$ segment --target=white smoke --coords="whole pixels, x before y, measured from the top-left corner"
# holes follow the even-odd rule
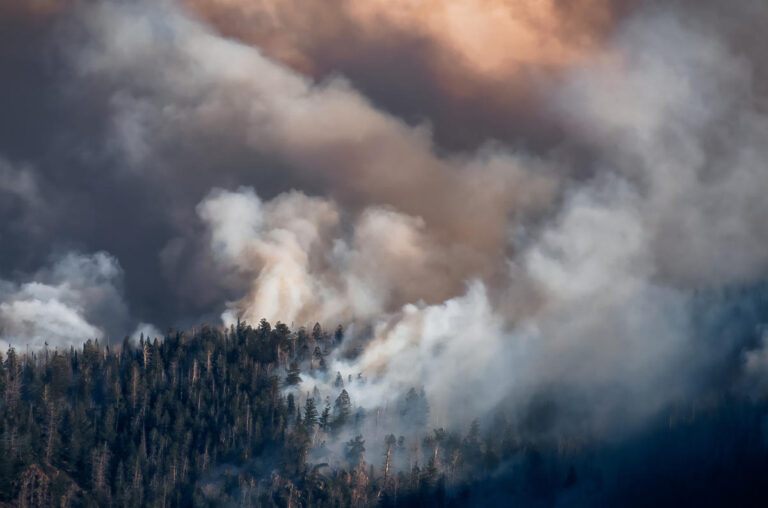
[[[643,199],[640,211],[658,276],[681,285],[704,287],[747,282],[764,276],[768,267],[768,227],[763,219],[768,212],[766,201],[768,147],[764,142],[768,129],[764,94],[760,94],[752,69],[760,57],[733,52],[711,27],[697,25],[697,18],[657,9],[638,16],[626,26],[613,47],[613,58],[577,72],[558,98],[558,107],[570,120],[576,132],[598,148],[607,169],[633,182]]]
[[[47,343],[50,347],[61,347],[78,346],[88,339],[108,339],[106,326],[110,328],[124,326],[127,318],[127,309],[122,299],[121,286],[122,271],[116,259],[103,251],[90,255],[69,253],[56,260],[51,266],[40,270],[21,283],[0,280],[0,344],[4,349],[11,345],[39,349]]]
[[[562,211],[521,256],[517,271],[524,271],[527,285],[534,287],[546,303],[532,314],[513,322],[495,308],[482,281],[470,282],[466,294],[437,305],[408,305],[392,316],[375,320],[373,338],[355,362],[338,358],[329,367],[346,377],[361,374],[367,381],[346,386],[353,398],[369,408],[392,406],[400,395],[412,387],[423,387],[431,407],[431,425],[463,425],[503,403],[511,405],[521,417],[531,398],[550,388],[559,395],[558,406],[563,413],[579,413],[578,419],[558,422],[558,430],[602,433],[631,428],[687,393],[693,385],[698,361],[689,354],[695,346],[686,311],[687,296],[679,290],[649,281],[652,259],[637,209],[639,197],[626,186],[612,179],[579,192],[566,200]],[[308,377],[305,388],[312,389],[319,381]]]
[[[163,335],[158,328],[151,324],[142,322],[137,325],[137,326],[133,333],[129,337],[134,343],[138,343],[142,337],[146,340],[152,341],[157,338],[162,338]]]
[[[252,289],[244,299],[233,304],[225,321],[239,317],[255,322],[262,318],[305,324],[315,322],[336,323],[367,319],[384,313],[391,299],[408,298],[426,288],[417,286],[421,280],[428,284],[441,270],[440,250],[430,242],[422,221],[387,208],[373,207],[365,209],[356,217],[342,213],[337,204],[330,200],[307,196],[296,191],[280,195],[267,202],[262,202],[251,188],[241,188],[236,193],[216,189],[198,206],[198,213],[209,228],[212,248],[217,260],[252,279]],[[342,219],[350,221],[348,227]]]
[[[410,387],[423,387],[432,409],[433,424],[465,423],[511,398],[521,406],[542,387],[558,386],[580,395],[602,393],[601,404],[588,403],[600,413],[585,416],[590,433],[621,421],[637,423],[686,393],[697,363],[689,358],[684,369],[679,366],[694,345],[687,322],[685,293],[652,281],[653,257],[640,213],[641,196],[615,177],[584,189],[567,198],[561,212],[519,258],[518,272],[546,303],[533,314],[515,322],[495,309],[481,280],[470,283],[465,294],[432,306],[417,301],[388,316],[380,298],[394,291],[392,283],[415,267],[422,274],[429,271],[430,259],[439,260],[439,250],[431,251],[418,220],[380,209],[365,209],[346,232],[340,227],[341,213],[333,202],[293,192],[263,203],[251,188],[230,192],[215,190],[197,209],[210,228],[211,246],[222,262],[253,279],[251,294],[233,305],[224,321],[245,316],[251,323],[263,317],[302,324],[318,321],[331,324],[363,320],[373,323],[373,337],[357,361],[334,358],[329,368],[356,379],[361,373],[368,381],[347,387],[355,399],[370,408],[390,406]],[[305,390],[317,386],[330,393],[317,379],[306,378]]]

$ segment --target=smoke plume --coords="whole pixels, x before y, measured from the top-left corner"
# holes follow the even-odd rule
[[[716,2],[523,2],[513,8],[506,2],[359,2],[333,1],[321,8],[295,2],[212,0],[119,2],[109,0],[2,9],[0,64],[14,79],[0,81],[0,97],[9,113],[0,118],[0,238],[6,246],[0,253],[0,332],[4,341],[20,345],[64,344],[131,331],[158,336],[157,327],[267,319],[302,326],[347,327],[347,346],[328,359],[330,371],[357,378],[347,387],[355,402],[385,408],[411,387],[424,388],[432,425],[458,426],[500,407],[513,414],[532,435],[617,435],[637,428],[675,404],[737,385],[764,394],[765,347],[758,331],[766,316],[752,316],[742,332],[712,337],[726,326],[729,291],[761,285],[768,269],[767,191],[768,75],[764,60],[766,8],[758,1],[736,1],[725,17]],[[332,391],[326,380],[306,376],[300,390]]]

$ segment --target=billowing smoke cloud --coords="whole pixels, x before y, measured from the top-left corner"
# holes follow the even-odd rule
[[[422,219],[405,215],[389,208],[371,207],[364,209],[355,217],[347,217],[336,203],[320,198],[312,198],[297,192],[282,194],[264,204],[250,188],[234,192],[215,190],[198,206],[198,214],[210,226],[212,247],[217,260],[252,279],[252,287],[247,297],[235,304],[228,314],[254,322],[262,317],[301,324],[319,321],[325,323],[348,323],[363,319],[370,319],[398,308],[405,302],[417,302],[436,294],[451,294],[456,280],[460,280],[452,263],[461,258],[460,251],[456,256],[432,240]]]
[[[1,120],[0,192],[21,222],[0,224],[0,237],[20,246],[0,255],[4,274],[21,270],[34,275],[3,285],[3,337],[45,336],[30,323],[59,323],[66,336],[105,336],[114,324],[156,335],[144,322],[183,325],[199,320],[278,319],[296,325],[351,323],[360,354],[329,357],[330,371],[361,378],[347,385],[356,403],[385,407],[411,386],[424,387],[434,425],[456,425],[500,406],[511,410],[530,433],[608,434],[634,428],[674,403],[699,396],[726,373],[759,388],[765,356],[755,332],[710,341],[695,312],[703,296],[764,280],[768,266],[765,192],[768,184],[765,35],[740,33],[707,3],[663,5],[651,2],[628,11],[624,2],[525,3],[515,12],[499,1],[470,9],[475,3],[402,2],[401,9],[384,9],[384,2],[335,2],[321,13],[299,10],[293,2],[101,2],[30,15],[28,32],[7,32],[38,60],[12,54],[42,98],[16,117],[50,119],[54,127],[25,138]],[[47,270],[25,254],[73,249],[112,252],[125,270],[127,306],[94,309],[92,290],[119,302],[118,263],[60,261]],[[730,11],[748,27],[767,17],[764,6],[744,0]],[[372,55],[405,55],[428,70],[429,79],[389,61],[373,67]],[[28,100],[26,88],[0,82],[0,90]],[[238,41],[227,38],[185,10],[187,5]],[[402,76],[417,84],[377,95]],[[324,380],[306,377],[302,389],[330,389]],[[425,107],[397,102],[404,96],[435,100]],[[534,142],[521,132],[542,130],[546,143]],[[492,111],[478,107],[465,117],[466,107],[487,99]],[[229,11],[253,22],[235,25]],[[383,86],[370,84],[386,70]]]
[[[9,346],[40,348],[47,344],[51,347],[79,346],[85,339],[118,340],[108,334],[123,331],[127,325],[127,309],[121,294],[121,279],[123,275],[117,260],[102,251],[92,255],[69,253],[56,260],[51,266],[41,270],[19,283],[4,280],[0,280],[0,343],[5,349]]]
[[[430,306],[419,302],[419,294],[405,292],[408,305],[393,313],[393,306],[374,305],[370,314],[355,305],[380,300],[369,295],[395,295],[409,281],[426,292],[428,281],[440,278],[439,259],[451,260],[450,251],[429,244],[418,217],[398,216],[398,225],[384,220],[380,210],[365,210],[345,234],[339,231],[340,213],[334,204],[294,194],[279,197],[266,208],[285,207],[278,224],[251,191],[215,193],[200,205],[201,216],[211,225],[214,246],[241,269],[255,269],[253,291],[238,307],[250,317],[283,313],[283,319],[373,318],[392,313],[376,325],[373,340],[356,363],[340,360],[333,366],[346,374],[364,373],[370,379],[350,392],[368,403],[385,405],[410,386],[424,385],[436,425],[447,420],[457,405],[481,413],[505,401],[522,408],[535,396],[549,396],[563,421],[583,432],[603,432],[636,425],[668,405],[695,394],[714,358],[729,348],[703,350],[692,321],[691,306],[696,291],[752,281],[764,274],[766,236],[760,218],[765,155],[758,140],[765,131],[765,119],[750,96],[751,76],[747,62],[730,53],[726,41],[703,35],[698,24],[651,9],[637,16],[605,50],[610,57],[575,69],[555,96],[553,109],[583,142],[600,154],[598,174],[566,191],[558,211],[515,246],[516,224],[506,225],[514,246],[506,273],[496,272],[495,284],[502,279],[509,289],[490,297],[482,282],[473,282],[465,295],[453,288],[454,298]],[[484,373],[457,384],[446,372]],[[540,303],[520,312],[520,292]],[[730,263],[721,262],[733,245],[741,246]],[[381,221],[366,234],[366,221]],[[417,267],[399,281],[397,272]],[[750,368],[759,363],[752,354]]]
[[[106,7],[89,13],[89,25],[94,34],[77,54],[78,69],[89,79],[117,80],[125,85],[111,100],[113,145],[124,154],[130,171],[143,171],[181,140],[205,136],[214,131],[230,133],[254,152],[287,166],[295,183],[320,187],[346,207],[387,206],[420,222],[447,261],[439,282],[422,285],[418,295],[405,287],[392,301],[400,306],[415,297],[435,302],[453,295],[469,275],[488,275],[504,256],[507,223],[544,207],[552,198],[555,185],[542,171],[523,169],[524,160],[511,153],[490,146],[474,157],[443,157],[436,155],[427,127],[411,127],[372,106],[340,78],[317,85],[263,57],[253,49],[219,37],[168,7],[148,7],[153,17],[132,8]],[[149,178],[180,177],[175,161],[161,164]],[[275,170],[254,161],[253,173],[267,175]],[[302,239],[295,247],[308,248],[310,239]],[[368,217],[368,221],[386,221],[381,215]]]
[[[546,396],[558,411],[554,428],[538,428],[536,432],[563,431],[591,434],[630,429],[669,404],[690,394],[701,368],[703,354],[691,355],[697,344],[688,312],[689,296],[680,290],[652,280],[653,260],[637,209],[641,199],[624,184],[611,179],[568,197],[561,213],[522,254],[506,280],[515,280],[545,302],[533,312],[514,318],[500,313],[481,281],[470,282],[466,293],[436,305],[412,304],[388,318],[376,320],[372,341],[354,363],[340,358],[330,366],[346,375],[364,374],[366,382],[347,387],[354,398],[374,407],[394,406],[399,395],[413,386],[423,386],[431,408],[431,423],[436,426],[462,424],[503,404],[510,404],[522,414],[535,397]],[[309,378],[307,389],[317,382]]]
[[[543,93],[567,68],[600,55],[603,41],[609,36],[617,22],[639,2],[632,0],[527,1],[487,0],[454,0],[450,2],[428,0],[366,1],[334,0],[313,6],[301,1],[185,0],[186,4],[225,34],[256,45],[274,58],[318,80],[338,72],[348,77],[377,103],[383,104],[409,119],[431,118],[439,140],[458,146],[474,146],[490,137],[516,142],[524,138],[544,144],[561,141],[546,117],[538,114],[545,98]]]
[[[768,130],[764,98],[756,94],[751,62],[745,56],[730,52],[723,42],[692,22],[661,12],[654,12],[628,25],[623,36],[617,43],[617,59],[579,71],[566,89],[560,103],[584,136],[599,146],[606,166],[632,181],[641,189],[644,201],[641,212],[660,277],[689,285],[732,284],[761,278],[765,274],[767,230],[761,218],[768,210],[763,199],[768,181],[765,176],[766,149],[763,140]]]

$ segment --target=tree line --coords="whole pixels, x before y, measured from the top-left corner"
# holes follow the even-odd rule
[[[507,505],[512,498],[524,506],[552,506],[559,499],[570,499],[569,506],[587,505],[616,493],[615,471],[624,471],[626,478],[634,478],[643,460],[635,459],[632,450],[616,453],[573,442],[541,442],[522,438],[518,427],[502,413],[463,429],[428,428],[429,404],[418,386],[404,393],[388,419],[362,401],[353,401],[345,386],[360,381],[329,371],[327,358],[345,339],[342,327],[328,333],[319,326],[291,331],[285,324],[262,321],[256,327],[243,323],[227,328],[203,327],[187,332],[170,332],[160,339],[124,340],[120,347],[110,348],[89,339],[82,347],[21,354],[11,348],[0,359],[0,506],[227,506],[312,507]],[[684,458],[711,448],[710,436],[719,435],[719,455],[698,460],[699,467],[710,459],[715,470],[735,460],[749,469],[732,474],[743,480],[768,471],[765,436],[766,402],[727,403],[694,419],[668,420],[647,438],[652,449],[673,450]],[[325,380],[334,391],[333,397],[299,390],[303,375]],[[652,461],[672,463],[661,454]],[[414,431],[403,435],[404,421]],[[653,477],[642,480],[650,487]]]

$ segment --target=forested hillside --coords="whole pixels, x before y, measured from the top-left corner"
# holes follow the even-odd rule
[[[638,504],[670,504],[695,497],[715,505],[734,499],[746,504],[764,494],[768,462],[766,451],[767,404],[723,399],[698,412],[686,408],[672,414],[653,431],[619,447],[593,446],[587,441],[555,442],[528,439],[502,414],[464,429],[430,429],[427,423],[429,409],[417,386],[401,397],[398,407],[365,412],[343,387],[352,380],[327,371],[324,357],[342,343],[342,329],[330,335],[317,326],[310,332],[262,322],[257,328],[241,324],[228,330],[208,327],[133,344],[127,339],[114,349],[89,341],[80,349],[22,354],[10,348],[0,366],[0,503],[16,506],[402,506],[508,505],[512,500],[524,506],[609,504],[618,495],[626,507],[628,490]],[[302,374],[326,380],[339,392],[334,399],[296,390]],[[404,428],[412,429],[408,436],[394,432]]]
[[[311,335],[302,330],[294,334],[282,323],[273,328],[264,320],[257,329],[242,325],[227,332],[206,327],[192,334],[170,334],[163,340],[141,340],[135,347],[127,340],[113,351],[89,340],[81,350],[51,351],[23,356],[10,348],[0,370],[0,431],[3,437],[0,458],[0,500],[26,506],[64,505],[173,506],[235,504],[273,506],[367,505],[387,501],[398,504],[444,499],[446,477],[486,462],[492,467],[498,461],[491,449],[482,454],[476,425],[465,438],[438,430],[415,447],[402,436],[391,435],[385,438],[386,456],[370,457],[362,435],[341,443],[342,462],[333,466],[308,462],[308,451],[314,446],[321,457],[326,444],[355,429],[367,415],[355,410],[340,375],[336,373],[337,398],[332,401],[297,394],[290,388],[301,380],[300,365],[326,377],[324,356],[342,337],[340,329],[331,337],[316,326]],[[418,411],[426,418],[426,404],[416,391],[411,391],[399,409],[403,417]],[[395,472],[394,459],[407,452],[414,468]]]

